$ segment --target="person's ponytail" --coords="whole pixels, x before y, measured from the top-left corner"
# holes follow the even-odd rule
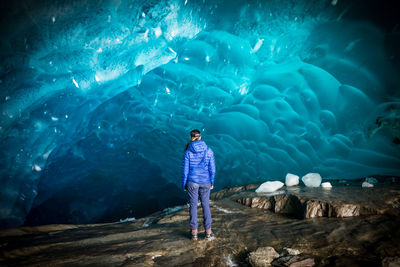
[[[192,137],[191,139],[186,145],[184,150],[186,151],[187,150],[190,143],[194,141],[197,141],[201,139],[201,136],[195,136],[197,137]]]

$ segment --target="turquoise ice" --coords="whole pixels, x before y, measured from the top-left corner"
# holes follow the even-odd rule
[[[170,200],[179,193],[180,165],[190,129],[199,128],[203,133],[203,138],[215,153],[217,169],[216,188],[275,180],[284,181],[287,172],[302,176],[308,173],[320,173],[323,178],[353,179],[373,175],[400,175],[400,122],[399,82],[398,47],[393,46],[396,36],[371,22],[346,18],[347,11],[354,7],[332,1],[218,1],[167,0],[159,1],[48,1],[47,5],[31,4],[26,9],[14,7],[4,19],[13,22],[14,28],[2,27],[0,78],[0,183],[0,226],[22,225],[31,210],[47,212],[56,208],[50,203],[62,203],[62,213],[77,216],[72,222],[89,222],[114,219],[105,214],[144,197],[154,204],[154,209],[166,208],[162,203],[178,204],[181,200]],[[138,217],[138,210],[118,212],[119,218]],[[164,194],[161,201],[156,201],[158,194]],[[32,219],[32,223],[41,223],[40,219]]]

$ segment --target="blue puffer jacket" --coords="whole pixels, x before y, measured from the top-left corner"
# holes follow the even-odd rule
[[[208,147],[204,141],[200,140],[201,141],[194,141],[189,144],[188,148],[185,152],[182,169],[182,188],[185,189],[187,182],[190,181],[198,184],[209,183],[214,186],[215,170],[215,165],[214,154],[212,150]]]

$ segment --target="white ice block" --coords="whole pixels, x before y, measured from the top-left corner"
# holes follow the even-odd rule
[[[294,186],[299,184],[299,176],[289,173],[286,176],[285,181],[285,185],[288,186]]]
[[[316,173],[309,173],[302,177],[303,184],[304,183],[307,187],[319,187],[321,183],[322,180],[320,174]]]
[[[264,192],[267,193],[273,192],[276,191],[284,186],[284,185],[282,182],[278,181],[269,181],[262,184],[257,188],[255,192],[260,193]]]

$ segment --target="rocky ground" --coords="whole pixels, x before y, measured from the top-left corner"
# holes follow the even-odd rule
[[[199,241],[190,241],[188,222],[188,207],[184,206],[166,210],[131,222],[89,225],[53,225],[34,227],[23,227],[0,230],[0,266],[272,266],[400,266],[400,185],[388,184],[370,188],[363,188],[359,185],[335,186],[331,189],[296,187],[286,188],[274,194],[257,194],[253,191],[256,185],[226,189],[212,194],[211,206],[215,239],[210,241],[204,241],[204,234],[199,236]],[[201,207],[198,214],[201,221]],[[199,229],[200,233],[205,229]]]

